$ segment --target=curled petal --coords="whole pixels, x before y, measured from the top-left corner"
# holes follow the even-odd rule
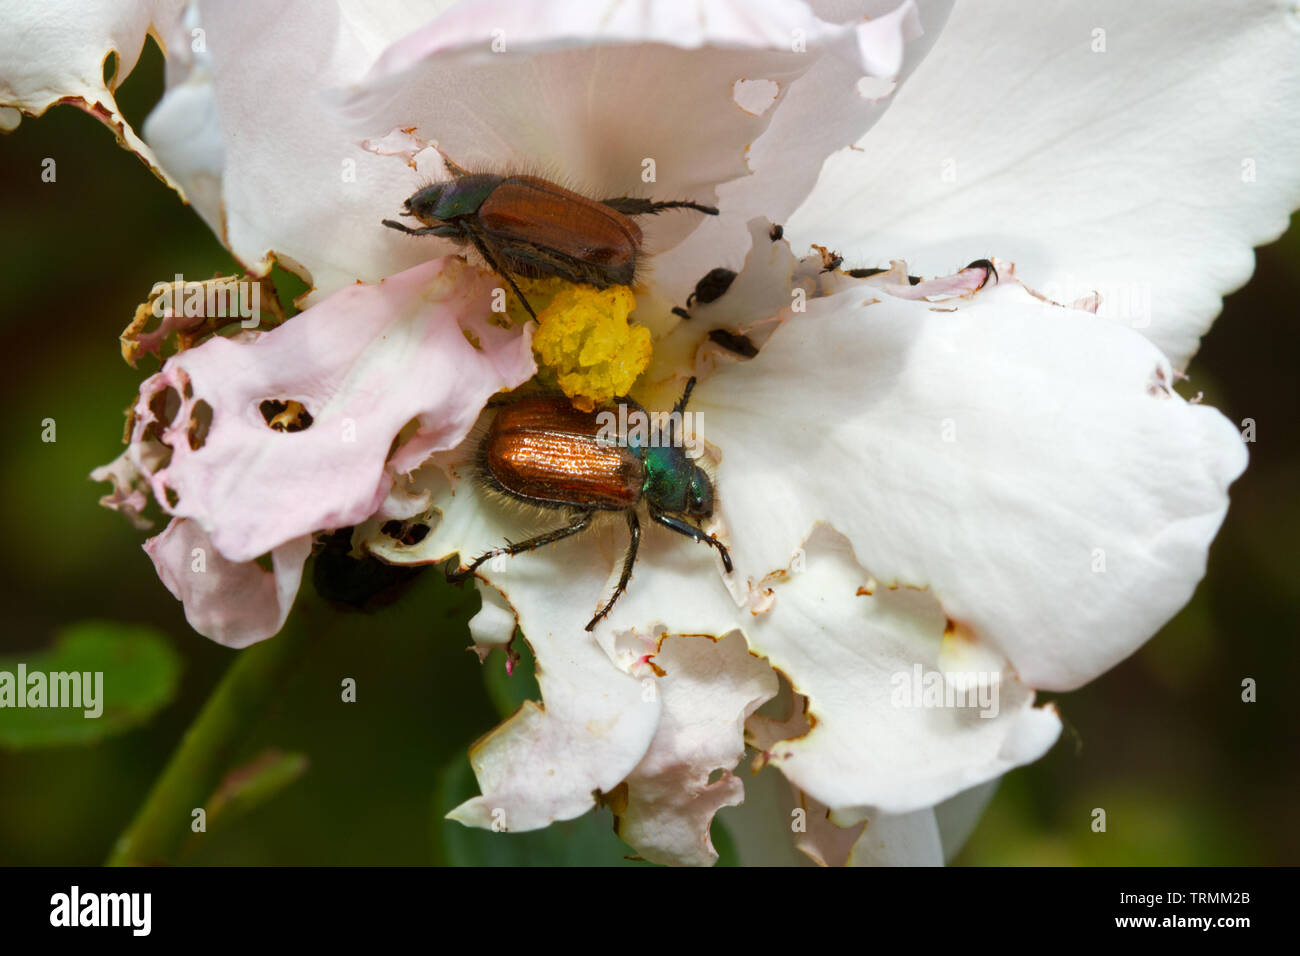
[[[256,561],[234,562],[225,559],[196,521],[174,518],[163,532],[145,542],[144,549],[153,562],[161,580],[176,598],[183,602],[187,621],[199,633],[230,648],[242,648],[275,635],[283,626],[298,590],[305,561],[311,550],[310,534],[288,541],[270,552],[272,571],[265,571]]]
[[[152,527],[152,522],[142,514],[148,503],[149,484],[146,476],[140,472],[132,459],[131,453],[128,449],[112,462],[94,469],[90,475],[91,480],[112,482],[112,491],[102,497],[99,502],[103,506],[121,513],[139,530],[146,530]]]

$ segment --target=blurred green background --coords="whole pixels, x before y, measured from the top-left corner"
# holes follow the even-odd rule
[[[119,454],[123,415],[150,363],[135,373],[120,360],[116,336],[157,279],[236,272],[233,262],[196,216],[95,122],[72,107],[58,107],[0,140],[5,292],[0,334],[8,371],[0,380],[5,530],[1,658],[30,658],[70,624],[91,617],[153,626],[180,657],[179,691],[147,723],[96,744],[0,752],[0,864],[94,864],[103,860],[234,654],[194,634],[139,547],[144,536],[95,502],[107,486],[91,484],[86,473]],[[1300,538],[1300,397],[1292,367],[1300,348],[1295,302],[1300,301],[1300,227],[1282,240],[1260,251],[1254,280],[1230,299],[1191,370],[1191,387],[1235,421],[1254,417],[1258,431],[1250,468],[1232,490],[1233,504],[1194,601],[1139,653],[1085,689],[1058,699],[1068,730],[1045,760],[1008,776],[958,862],[972,864],[1300,864],[1300,821],[1293,812],[1300,783],[1300,730],[1284,677],[1300,668],[1296,540]],[[465,756],[469,743],[499,720],[463,623],[478,601],[428,573],[402,602],[378,614],[328,617],[304,669],[242,752],[245,760],[272,746],[308,757],[307,771],[276,797],[227,822],[186,859],[198,863],[407,864],[502,859],[621,861],[626,848],[609,833],[607,813],[532,839],[502,858],[488,845],[436,823],[441,814],[474,791]],[[136,129],[161,92],[162,60],[152,43],[119,98]],[[358,683],[358,703],[339,707],[339,682],[349,676]],[[1259,681],[1258,703],[1241,703],[1241,680]],[[1090,830],[1094,807],[1108,810],[1107,833]],[[41,182],[41,161],[57,159],[57,182]],[[41,442],[41,422],[56,419],[57,443]]]

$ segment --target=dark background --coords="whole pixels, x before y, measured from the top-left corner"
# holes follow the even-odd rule
[[[5,620],[0,657],[41,648],[63,626],[88,617],[154,624],[166,634],[184,662],[180,695],[147,725],[94,746],[0,752],[0,864],[92,864],[102,861],[234,654],[192,633],[139,547],[144,536],[95,502],[107,487],[90,483],[86,474],[119,454],[123,412],[151,364],[133,372],[119,357],[117,336],[156,280],[238,271],[203,223],[98,124],[72,107],[58,107],[0,140],[4,276],[0,436],[5,543],[0,589]],[[1232,489],[1232,508],[1211,553],[1209,572],[1191,604],[1136,655],[1083,690],[1057,699],[1068,730],[1044,761],[1010,774],[958,862],[976,864],[1300,864],[1298,727],[1287,682],[1300,668],[1296,543],[1300,528],[1296,307],[1300,299],[1300,228],[1260,252],[1252,283],[1231,296],[1192,367],[1190,388],[1233,419],[1258,422],[1249,470]],[[320,634],[305,669],[246,748],[249,757],[270,744],[308,754],[310,770],[278,796],[227,825],[188,859],[208,863],[428,863],[466,860],[435,821],[465,792],[466,747],[498,721],[463,622],[478,601],[428,574],[405,601],[375,617],[336,616]],[[152,45],[118,97],[137,130],[161,91],[162,60]],[[340,708],[337,689],[343,676],[358,680],[358,704]],[[563,842],[537,846],[534,859],[561,860]],[[1241,702],[1241,680],[1258,680],[1258,703]],[[1091,810],[1107,809],[1107,833],[1091,832]],[[58,442],[39,440],[44,418],[57,420]],[[41,160],[57,160],[57,182],[41,182]],[[619,862],[621,843],[608,847],[609,863]]]

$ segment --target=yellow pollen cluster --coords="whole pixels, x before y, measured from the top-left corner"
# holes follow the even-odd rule
[[[588,285],[566,285],[538,315],[539,327],[533,339],[533,349],[539,365],[552,371],[560,387],[578,409],[590,411],[597,405],[626,394],[650,362],[652,351],[650,331],[645,327],[629,324],[627,316],[637,305],[630,288],[620,285],[601,290]]]

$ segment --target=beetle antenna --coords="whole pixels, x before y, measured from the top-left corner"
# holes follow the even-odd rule
[[[692,376],[688,381],[682,395],[674,407],[674,411],[680,414],[684,412],[697,381],[696,377]]]
[[[656,203],[646,212],[653,215],[663,210],[679,208],[691,209],[707,215],[718,216],[719,212],[718,208],[689,201],[665,201]]]
[[[675,439],[676,445],[685,446],[685,410],[696,383],[696,377],[692,376],[688,381],[682,395],[674,406],[673,413],[675,417],[675,426],[677,433]]]

